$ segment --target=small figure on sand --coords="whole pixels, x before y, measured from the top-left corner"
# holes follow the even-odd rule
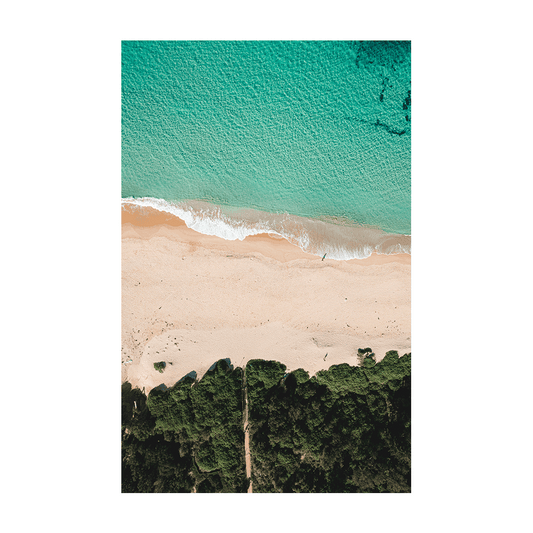
[[[326,252],[322,258],[322,260],[323,262],[327,254]]]
[[[325,357],[324,355],[324,360],[326,360],[328,353],[326,353]]]

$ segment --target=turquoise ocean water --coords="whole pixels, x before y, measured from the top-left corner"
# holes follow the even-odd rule
[[[409,41],[308,41],[124,41],[122,45],[122,204],[148,205],[178,215],[197,231],[232,239],[263,232],[282,235],[309,252],[338,259],[368,256],[373,250],[382,253],[410,252],[411,94],[411,54]]]

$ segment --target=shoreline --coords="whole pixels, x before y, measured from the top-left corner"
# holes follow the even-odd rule
[[[133,214],[137,213],[141,219],[144,214],[157,216],[161,221],[171,222],[173,216],[184,221],[187,227],[205,235],[218,236],[228,241],[243,240],[248,237],[266,233],[272,238],[283,238],[303,251],[322,258],[326,253],[329,259],[340,260],[362,259],[370,257],[373,252],[382,255],[411,254],[411,235],[388,233],[376,227],[356,224],[340,217],[326,217],[312,218],[284,213],[271,213],[254,209],[239,209],[220,206],[203,201],[191,200],[174,203],[161,199],[146,197],[144,198],[122,198],[122,210]]]
[[[367,259],[342,261],[325,259],[306,253],[285,239],[263,234],[232,241],[199,233],[189,228],[179,218],[152,210],[132,213],[123,210],[122,237],[122,364],[121,379],[148,392],[161,383],[169,387],[194,370],[198,379],[218,360],[228,358],[234,366],[244,366],[249,359],[275,360],[286,365],[289,372],[301,367],[313,377],[318,371],[342,363],[358,365],[357,348],[371,347],[379,362],[388,350],[397,350],[400,356],[411,351],[410,296],[410,254],[373,255]],[[168,363],[163,374],[157,372],[152,365],[160,360]]]
[[[121,218],[123,239],[128,238],[150,239],[153,235],[160,234],[170,239],[193,243],[201,239],[205,245],[214,247],[221,250],[228,249],[236,253],[259,253],[267,257],[283,262],[299,259],[305,259],[311,261],[322,261],[321,257],[306,252],[283,237],[267,233],[246,236],[243,240],[228,240],[218,236],[202,234],[188,227],[184,221],[176,215],[158,210],[150,206],[136,207],[123,203],[121,210]],[[374,252],[369,257],[362,259],[336,260],[329,260],[331,262],[366,265],[373,265],[391,263],[411,264],[411,255],[407,253],[389,254],[382,254]],[[326,254],[325,262],[329,259]]]

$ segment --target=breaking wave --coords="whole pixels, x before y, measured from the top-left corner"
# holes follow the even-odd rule
[[[266,233],[270,235],[285,239],[308,253],[319,256],[326,254],[329,259],[339,260],[362,259],[368,257],[373,253],[384,254],[411,253],[411,235],[390,234],[376,228],[349,224],[346,220],[334,221],[329,217],[327,221],[323,220],[306,218],[293,215],[272,213],[251,209],[238,209],[217,206],[206,202],[197,201],[169,202],[159,198],[145,197],[143,198],[122,198],[122,205],[136,208],[150,207],[158,211],[173,215],[183,220],[188,227],[202,234],[216,236],[229,240],[243,240],[248,236]]]

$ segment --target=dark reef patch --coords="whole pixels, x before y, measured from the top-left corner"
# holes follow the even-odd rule
[[[410,60],[411,54],[411,41],[353,41],[348,44],[356,55],[355,62],[357,67],[367,67],[374,68],[378,66],[394,69],[394,67]]]

